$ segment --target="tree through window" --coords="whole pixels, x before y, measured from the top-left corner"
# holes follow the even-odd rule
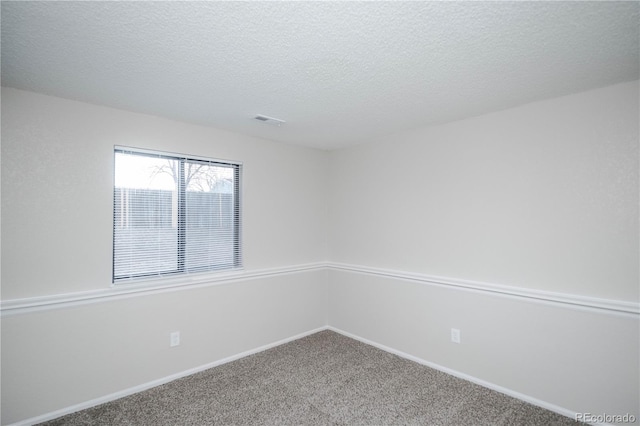
[[[239,201],[240,175],[241,164],[206,159],[196,158],[116,147],[115,153],[113,282],[131,279],[236,268],[241,267],[240,238],[240,205]]]

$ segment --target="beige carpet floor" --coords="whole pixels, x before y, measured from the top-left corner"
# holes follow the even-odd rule
[[[576,421],[557,414],[402,358],[331,331],[323,331],[298,340],[169,383],[146,391],[44,423],[48,425],[322,425],[574,425]]]

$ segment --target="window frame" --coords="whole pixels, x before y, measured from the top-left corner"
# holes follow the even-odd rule
[[[185,280],[192,282],[196,276],[234,272],[243,269],[242,218],[242,180],[243,163],[239,161],[226,160],[164,151],[160,151],[120,145],[114,145],[113,152],[112,211],[113,216],[112,229],[112,263],[111,286],[114,287],[156,281],[160,283],[171,283],[177,280]],[[177,192],[177,220],[178,224],[177,237],[176,270],[167,272],[156,272],[116,276],[116,199],[116,157],[118,153],[131,154],[178,161],[178,166],[180,171]],[[186,219],[187,214],[186,199],[186,183],[184,177],[184,166],[186,162],[200,162],[210,165],[218,165],[232,168],[234,177],[233,188],[233,231],[233,260],[230,266],[211,267],[192,270],[187,270],[185,265],[186,253]]]

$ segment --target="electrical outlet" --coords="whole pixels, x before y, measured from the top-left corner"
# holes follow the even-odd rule
[[[181,332],[178,331],[170,333],[170,347],[174,347],[180,345],[180,333]]]
[[[459,329],[452,328],[451,331],[451,341],[458,344],[461,343],[461,333]]]

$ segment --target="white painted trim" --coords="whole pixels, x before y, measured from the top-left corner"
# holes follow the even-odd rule
[[[129,396],[196,373],[240,359],[307,336],[326,330],[330,330],[348,337],[409,360],[418,363],[504,394],[554,412],[572,419],[576,418],[577,413],[573,411],[495,384],[431,362],[334,327],[327,325],[250,350],[209,363],[117,392],[48,413],[13,423],[7,426],[30,426],[125,397]]]
[[[0,312],[2,317],[38,311],[69,307],[140,296],[220,285],[236,282],[317,270],[326,270],[326,263],[311,263],[291,266],[248,271],[237,271],[215,274],[201,274],[173,280],[155,280],[137,284],[119,285],[104,289],[82,292],[0,301]]]
[[[307,336],[322,331],[327,330],[328,326],[324,326],[309,331],[246,351],[203,365],[196,367],[136,386],[120,391],[48,413],[10,424],[9,426],[28,426],[51,420],[62,416],[86,409],[144,391],[199,372],[237,360]]]
[[[110,288],[83,292],[0,301],[0,312],[2,317],[38,311],[47,310],[160,293],[220,285],[249,280],[317,270],[331,270],[352,272],[396,279],[426,285],[443,287],[497,296],[508,297],[565,307],[587,310],[595,312],[629,316],[636,318],[640,317],[640,303],[591,297],[497,284],[415,273],[357,265],[327,262],[313,263],[248,271],[242,270],[216,274],[203,274],[171,280],[152,280],[136,284],[118,285]]]
[[[327,268],[335,270],[353,272],[414,282],[427,285],[432,285],[482,293],[519,298],[524,299],[568,307],[576,307],[594,311],[614,313],[635,317],[640,316],[640,303],[598,298],[519,287],[444,277],[434,276],[429,275],[355,265],[338,263],[328,263]]]
[[[353,334],[332,326],[327,326],[326,329],[330,330],[382,350],[396,355],[400,357],[434,369],[470,382],[532,404],[570,418],[575,420],[577,413],[570,410],[538,399],[498,385],[440,365],[381,344]]]

